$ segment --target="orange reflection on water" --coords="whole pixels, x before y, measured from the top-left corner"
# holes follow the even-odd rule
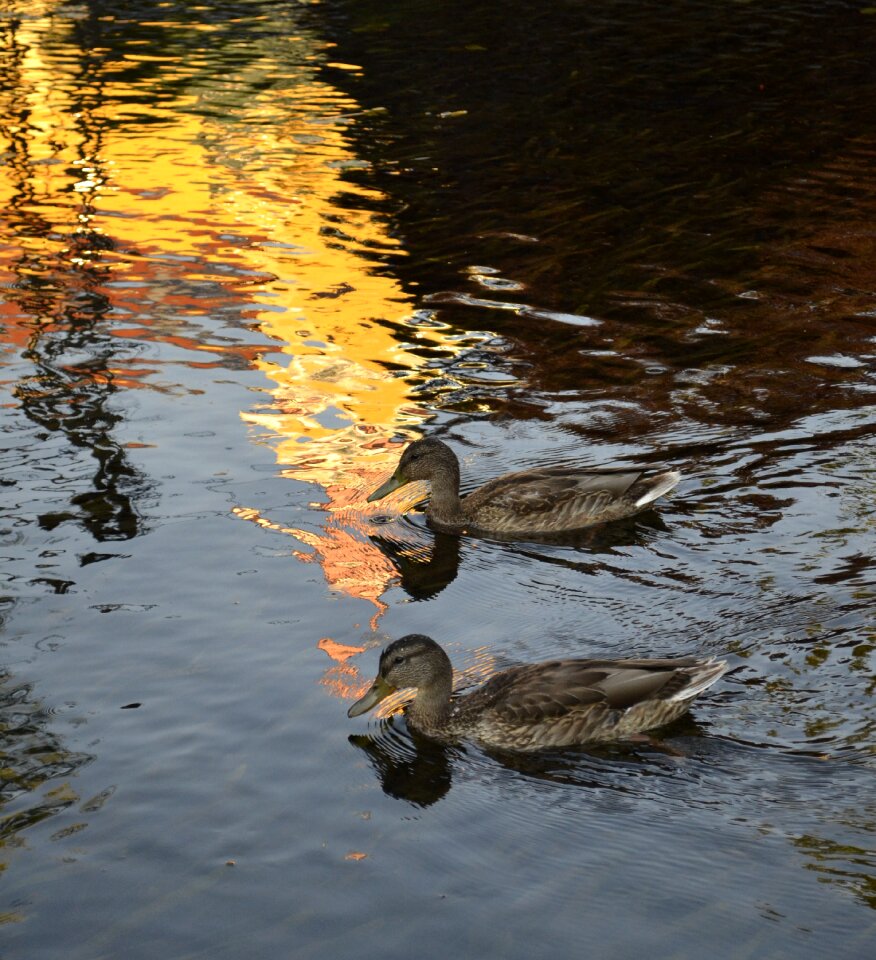
[[[83,82],[83,62],[93,63],[64,18],[52,19],[52,3],[29,4],[27,16],[9,22],[0,42],[0,64],[5,82],[0,90],[0,131],[7,156],[0,178],[0,214],[11,242],[0,249],[0,281],[15,292],[8,313],[10,339],[39,338],[52,321],[67,327],[71,300],[85,323],[104,322],[106,332],[122,340],[161,342],[180,349],[178,362],[150,355],[148,364],[116,352],[111,369],[89,371],[95,382],[112,380],[114,388],[187,389],[156,380],[159,367],[198,365],[189,356],[195,350],[220,356],[219,365],[253,363],[256,349],[212,337],[213,312],[238,311],[252,296],[246,286],[267,276],[227,263],[228,244],[223,238],[223,217],[213,198],[221,193],[220,179],[229,190],[235,176],[214,168],[202,142],[204,119],[180,109],[191,96],[166,97],[150,112],[163,122],[141,129],[120,104],[138,94],[114,78],[119,62],[105,62]],[[179,66],[164,73],[160,82],[184,78]],[[90,296],[81,309],[74,301],[78,290]],[[110,324],[121,318],[135,321],[125,329]]]
[[[0,207],[15,243],[0,251],[0,282],[15,290],[48,290],[35,305],[23,293],[7,311],[12,343],[28,343],[52,322],[68,323],[65,311],[78,290],[98,304],[87,319],[134,349],[114,351],[107,366],[76,372],[112,389],[192,390],[191,370],[257,368],[265,376],[263,402],[240,412],[257,441],[271,447],[284,476],[320,486],[315,525],[290,527],[265,516],[259,504],[238,504],[235,515],[298,541],[290,553],[302,561],[319,563],[329,587],[376,606],[372,627],[387,608],[382,596],[399,578],[393,564],[370,539],[375,515],[389,512],[394,501],[368,506],[364,496],[387,476],[397,456],[396,440],[421,426],[428,414],[412,399],[412,383],[423,378],[424,354],[451,357],[457,349],[444,328],[416,310],[412,298],[386,270],[384,257],[404,254],[379,210],[383,197],[348,174],[368,166],[355,155],[350,130],[361,110],[356,102],[320,79],[331,46],[291,23],[285,47],[270,39],[223,75],[207,50],[182,43],[187,31],[212,29],[206,24],[155,22],[163,38],[160,56],[142,40],[117,34],[120,58],[95,61],[67,17],[52,18],[53,3],[35,4],[0,37],[4,85],[0,93],[0,129],[9,158],[0,177]],[[263,338],[249,345],[236,332],[256,327]],[[411,488],[401,508],[423,494]],[[222,336],[225,321],[236,335]],[[161,70],[145,69],[160,58]],[[268,354],[263,337],[276,346]]]
[[[342,699],[353,699],[361,694],[355,693],[361,686],[361,677],[358,670],[352,665],[345,662],[350,658],[365,651],[365,647],[344,645],[325,636],[318,642],[317,647],[327,653],[330,658],[335,661],[336,665],[327,669],[320,681],[334,695]]]
[[[255,361],[269,383],[265,402],[240,414],[257,431],[256,438],[272,447],[283,476],[316,484],[325,492],[316,506],[328,515],[313,529],[292,528],[274,522],[252,503],[236,514],[294,537],[311,552],[292,551],[298,558],[319,563],[329,587],[376,605],[372,627],[387,608],[381,597],[398,579],[394,566],[371,541],[373,515],[387,512],[385,505],[368,505],[364,497],[383,480],[398,452],[391,439],[422,424],[428,414],[412,400],[410,379],[426,362],[414,351],[426,346],[451,352],[452,346],[439,326],[415,319],[411,298],[383,268],[381,258],[388,250],[399,256],[400,243],[389,234],[384,218],[373,211],[383,197],[344,176],[344,171],[361,164],[349,144],[349,116],[359,111],[358,103],[302,71],[284,112],[277,114],[276,91],[250,105],[248,114],[260,120],[259,151],[288,160],[258,174],[258,205],[251,190],[238,215],[248,203],[270,241],[242,251],[250,270],[268,271],[277,279],[265,288],[247,313],[277,345],[276,354]],[[219,147],[239,157],[254,150],[236,129]],[[288,144],[302,144],[309,139],[318,141],[288,159]],[[409,376],[393,376],[388,370],[408,370]],[[291,206],[283,202],[292,193],[298,202]],[[399,342],[399,329],[405,330],[405,344]]]
[[[344,662],[352,656],[364,652],[365,647],[345,645],[326,637],[320,640],[317,645],[319,649],[323,650],[333,659],[340,663]]]
[[[327,519],[319,532],[285,526],[274,522],[263,516],[256,507],[234,507],[232,512],[237,516],[272,531],[289,535],[311,549],[309,553],[302,550],[291,550],[292,555],[303,562],[318,562],[330,586],[350,596],[371,602],[378,609],[371,619],[371,626],[375,630],[379,617],[387,610],[387,605],[380,599],[385,590],[398,579],[391,562],[372,544],[360,538],[350,524],[340,523],[334,518]],[[359,530],[364,529],[364,523],[359,523]]]

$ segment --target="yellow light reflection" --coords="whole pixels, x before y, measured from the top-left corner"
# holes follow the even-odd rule
[[[253,308],[262,331],[277,341],[286,359],[256,361],[270,383],[270,403],[241,414],[272,446],[285,476],[318,484],[324,489],[326,517],[319,532],[273,525],[251,504],[236,513],[293,536],[313,551],[308,558],[318,561],[331,588],[371,602],[378,608],[371,627],[387,607],[380,597],[397,578],[393,565],[369,539],[371,515],[386,512],[386,505],[367,505],[364,497],[387,473],[399,450],[389,440],[401,430],[422,423],[427,414],[411,400],[407,380],[388,374],[387,367],[416,371],[425,361],[399,343],[386,321],[400,324],[411,318],[414,307],[395,279],[382,273],[376,253],[398,248],[381,219],[368,210],[378,198],[374,192],[342,180],[341,172],[357,160],[347,143],[345,115],[355,113],[359,105],[313,78],[296,86],[295,99],[307,109],[287,111],[282,122],[266,122],[277,114],[275,101],[252,105],[251,116],[264,121],[261,146],[271,154],[282,152],[283,143],[301,143],[319,137],[314,150],[298,153],[294,167],[260,180],[258,216],[265,235],[275,237],[275,244],[262,244],[251,267],[269,271],[279,279],[271,286],[270,309]],[[438,329],[409,323],[411,342],[451,348]],[[288,195],[292,185],[296,203],[277,208],[272,198]],[[251,204],[251,194],[229,197],[227,202]],[[226,139],[223,150],[246,150],[246,146]],[[336,200],[341,191],[346,195],[342,209]]]
[[[0,204],[26,226],[14,230],[16,246],[0,252],[0,281],[15,285],[37,260],[43,277],[55,270],[62,288],[99,289],[111,304],[109,333],[124,339],[173,345],[185,367],[208,367],[226,352],[263,371],[264,401],[240,413],[258,441],[270,445],[285,476],[319,485],[323,492],[319,520],[310,531],[274,523],[257,504],[238,504],[235,515],[298,541],[293,556],[320,564],[330,587],[376,607],[372,626],[387,608],[382,596],[397,577],[394,566],[370,540],[371,517],[388,506],[366,504],[364,494],[382,480],[399,453],[390,439],[422,423],[427,414],[411,397],[410,380],[425,362],[418,354],[425,346],[449,355],[456,349],[438,325],[416,316],[411,298],[384,269],[382,256],[403,253],[376,209],[382,197],[345,177],[345,171],[364,167],[348,137],[360,105],[321,80],[317,71],[330,46],[303,31],[278,54],[269,46],[223,75],[204,74],[203,54],[172,46],[175,32],[193,29],[192,24],[160,23],[169,41],[159,56],[130,40],[124,54],[87,76],[68,19],[51,17],[47,2],[5,36],[1,53],[7,84],[0,98],[7,167],[0,179]],[[164,358],[120,355],[109,370],[94,372],[120,388],[187,390],[186,383],[168,383],[172,364]],[[257,327],[277,345],[275,353],[213,336],[213,317],[226,308]],[[34,316],[19,305],[3,306],[13,342],[33,334]],[[134,63],[143,66],[135,90],[123,78]]]

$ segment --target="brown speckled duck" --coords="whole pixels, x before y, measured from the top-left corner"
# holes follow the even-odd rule
[[[458,459],[449,446],[433,437],[412,442],[406,447],[392,476],[368,497],[368,502],[378,500],[411,481],[426,480],[431,483],[431,498],[425,514],[431,526],[439,531],[519,536],[569,532],[636,514],[675,487],[681,478],[680,472],[669,470],[654,471],[637,468],[574,469],[566,466],[538,468],[507,474],[491,481],[464,497],[460,498],[460,472]]]
[[[695,698],[719,679],[729,666],[724,660],[698,658],[621,660],[566,659],[518,666],[497,673],[479,688],[464,696],[452,698],[452,667],[446,652],[428,636],[412,634],[390,643],[381,654],[378,674],[368,692],[348,709],[348,717],[361,716],[398,688],[417,688],[418,694],[405,710],[409,724],[425,735],[444,740],[470,738],[492,747],[522,751],[624,739],[673,721],[685,713]]]

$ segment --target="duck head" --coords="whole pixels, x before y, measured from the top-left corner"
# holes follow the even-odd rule
[[[410,634],[391,643],[382,651],[377,675],[368,691],[347,710],[349,718],[359,716],[368,711],[398,689],[409,688],[423,688],[445,683],[452,674],[451,663],[444,650],[430,638],[424,635]]]
[[[433,438],[424,438],[413,442],[406,447],[392,476],[367,498],[368,502],[379,500],[408,483],[419,480],[432,480],[437,476],[450,475],[458,489],[459,479],[459,463],[451,448],[441,441]]]

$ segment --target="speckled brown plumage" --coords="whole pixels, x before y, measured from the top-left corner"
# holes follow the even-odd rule
[[[441,441],[427,437],[412,443],[406,448],[392,477],[367,498],[374,501],[412,480],[428,480],[431,484],[431,499],[426,511],[428,521],[434,528],[445,531],[508,535],[558,533],[575,530],[635,514],[672,489],[680,479],[678,472],[617,468],[579,469],[566,466],[539,468],[507,474],[491,481],[464,497],[459,496],[460,482],[459,463],[453,451]]]
[[[622,739],[670,722],[686,712],[695,698],[719,679],[728,667],[725,661],[701,658],[612,660],[567,659],[519,666],[498,673],[472,693],[452,699],[452,667],[442,647],[424,635],[408,635],[387,646],[381,656],[378,674],[369,692],[348,710],[349,716],[361,715],[398,688],[417,687],[418,695],[407,707],[408,722],[424,734],[442,739],[470,738],[502,749],[527,750]]]

